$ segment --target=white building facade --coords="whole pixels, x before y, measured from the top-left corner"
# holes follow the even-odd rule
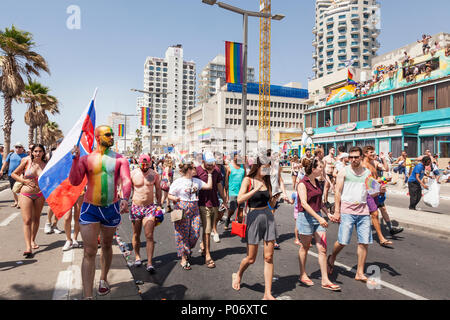
[[[217,79],[217,92],[207,103],[201,104],[188,112],[187,117],[186,136],[184,150],[191,152],[198,152],[204,150],[220,151],[226,153],[241,149],[243,140],[242,121],[242,97],[240,85],[228,84],[220,86],[220,79]],[[308,92],[304,89],[299,89],[295,82],[288,86],[271,86],[271,105],[270,110],[271,136],[273,141],[279,132],[290,131],[302,132],[303,128],[303,113],[307,107]],[[248,83],[247,128],[247,150],[256,150],[258,139],[258,108],[259,99],[257,83]],[[200,133],[207,131],[206,136]]]
[[[144,101],[151,109],[151,113],[153,132],[153,150],[150,152],[156,152],[168,143],[179,140],[184,134],[186,112],[195,106],[196,80],[196,66],[194,61],[184,61],[183,49],[182,45],[176,45],[168,48],[165,54],[165,58],[149,57],[146,59],[144,67],[144,91],[156,92],[154,95],[144,94]],[[164,95],[167,92],[171,94]]]
[[[375,0],[316,0],[316,23],[313,29],[314,39],[312,43],[314,48],[313,55],[314,62],[313,67],[315,78],[319,78],[345,68],[348,61],[352,61],[353,68],[363,68],[372,66],[372,59],[380,47],[380,43],[376,40],[380,33],[380,3]]]

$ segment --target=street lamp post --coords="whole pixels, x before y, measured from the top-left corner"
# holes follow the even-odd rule
[[[151,97],[152,104],[153,104],[154,95],[157,94],[165,95],[172,94],[171,92],[159,92],[149,91],[145,90],[131,89],[131,91],[138,92],[146,94],[149,94]],[[152,148],[153,142],[152,144],[153,136],[153,121],[152,123],[153,117],[153,109],[151,104],[149,107],[150,109],[150,153],[152,152]]]
[[[126,156],[126,143],[127,137],[126,139],[127,129],[127,117],[138,116],[137,114],[126,114],[118,113],[118,115],[123,116],[125,120],[124,129],[124,151]]]
[[[217,0],[202,0],[202,2],[206,4],[211,5],[217,4],[220,8],[234,12],[242,15],[243,17],[243,69],[242,98],[242,110],[243,108],[242,117],[242,128],[244,136],[243,141],[242,149],[244,157],[247,153],[247,142],[246,144],[247,136],[247,67],[247,59],[248,37],[248,16],[263,18],[270,18],[274,20],[282,20],[285,16],[280,14],[275,15],[271,15],[267,13],[256,12],[244,10],[240,8],[221,2],[217,2]]]

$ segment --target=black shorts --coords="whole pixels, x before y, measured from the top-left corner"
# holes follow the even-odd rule
[[[10,185],[10,189],[12,190],[14,185],[16,181],[17,180],[15,180],[10,176],[8,176],[8,178]]]

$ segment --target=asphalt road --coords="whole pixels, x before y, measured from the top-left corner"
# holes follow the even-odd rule
[[[445,281],[450,260],[448,253],[449,240],[444,237],[436,237],[411,231],[405,231],[394,238],[393,248],[385,248],[378,245],[377,238],[374,232],[374,244],[370,246],[366,266],[368,275],[372,274],[372,269],[380,273],[380,278],[384,283],[380,289],[369,289],[365,284],[355,281],[352,268],[356,269],[356,234],[353,235],[351,244],[340,253],[337,261],[345,266],[335,267],[335,274],[331,279],[341,286],[342,292],[331,292],[320,288],[320,275],[315,246],[311,250],[312,254],[308,255],[307,272],[316,285],[310,288],[301,286],[299,280],[298,246],[294,242],[294,231],[293,206],[282,205],[276,214],[276,219],[281,249],[275,251],[273,294],[288,299],[343,299],[350,300],[371,299],[375,300],[410,299],[450,299],[450,284]],[[212,256],[218,266],[214,269],[208,269],[198,251],[199,242],[194,250],[192,261],[192,271],[182,271],[176,253],[173,226],[168,215],[165,221],[155,229],[155,238],[156,244],[153,262],[158,274],[150,275],[145,270],[145,266],[130,268],[135,280],[144,281],[140,287],[143,299],[190,299],[197,300],[219,299],[260,300],[264,292],[263,263],[262,249],[260,248],[256,263],[245,272],[239,293],[231,289],[231,275],[238,270],[239,264],[246,254],[246,246],[239,237],[233,236],[220,225],[221,243],[212,243]],[[131,227],[129,219],[124,219],[118,232],[123,241],[128,242],[131,249]],[[329,252],[337,238],[337,225],[331,224],[327,233]],[[146,259],[144,237],[142,236],[141,258]]]
[[[356,238],[354,234],[350,245],[338,256],[335,274],[331,279],[342,287],[342,292],[331,292],[320,288],[320,275],[315,246],[311,250],[307,264],[307,272],[316,285],[310,288],[303,287],[299,283],[298,247],[294,242],[294,223],[292,206],[282,204],[276,215],[281,250],[275,251],[275,270],[273,288],[273,294],[288,299],[299,300],[308,299],[312,300],[333,299],[357,300],[366,299],[374,300],[411,299],[450,299],[450,287],[447,274],[450,258],[448,253],[449,239],[415,231],[407,230],[395,237],[393,248],[385,248],[378,245],[376,235],[374,244],[370,246],[366,267],[368,276],[378,269],[382,283],[381,289],[369,289],[365,284],[355,281],[351,269],[356,267]],[[231,274],[237,271],[240,262],[246,255],[246,246],[239,237],[223,231],[223,225],[218,226],[221,237],[221,243],[212,243],[212,256],[218,266],[214,269],[208,269],[198,251],[199,243],[195,249],[192,260],[192,271],[182,271],[176,253],[173,226],[168,215],[165,220],[155,231],[156,248],[153,261],[158,273],[150,276],[145,270],[145,266],[130,268],[135,280],[144,281],[140,288],[143,299],[153,300],[168,299],[218,300],[260,300],[263,294],[264,288],[262,249],[259,251],[256,263],[249,268],[244,275],[239,293],[231,289]],[[22,259],[22,252],[24,248],[21,216],[19,210],[10,207],[12,197],[9,191],[0,192],[0,270],[2,277],[0,284],[0,299],[38,299],[51,300],[54,293],[58,277],[67,268],[61,248],[64,244],[65,235],[42,234],[48,208],[44,207],[40,228],[37,240],[41,248],[37,250],[35,258],[27,260]],[[121,238],[131,246],[131,223],[125,214],[118,231]],[[329,253],[337,235],[337,225],[331,223],[328,233]],[[142,234],[141,256],[145,259],[145,240]],[[124,259],[122,268],[128,268]],[[58,224],[62,229],[62,221]]]

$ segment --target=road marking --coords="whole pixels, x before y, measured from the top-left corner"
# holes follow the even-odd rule
[[[6,226],[13,220],[22,213],[18,212],[17,212],[10,215],[10,216],[0,223],[0,227],[4,227]]]
[[[61,271],[58,275],[57,281],[55,287],[52,300],[68,300],[69,296],[70,287],[71,287],[73,273],[70,267],[65,271]]]
[[[64,251],[62,261],[64,263],[69,263],[73,262],[74,258],[74,253],[73,249],[71,249],[67,251]]]
[[[409,291],[391,284],[384,281],[380,280],[380,284],[386,287],[398,292],[399,293],[407,296],[413,299],[418,300],[430,300],[426,298]],[[356,274],[356,269],[350,267],[336,261],[334,265],[341,267],[354,274]],[[315,257],[318,257],[318,254],[314,253],[315,252],[308,251],[309,254]]]
[[[6,193],[10,192],[10,191],[9,187],[8,189],[6,189],[0,192],[0,195],[6,194]]]

